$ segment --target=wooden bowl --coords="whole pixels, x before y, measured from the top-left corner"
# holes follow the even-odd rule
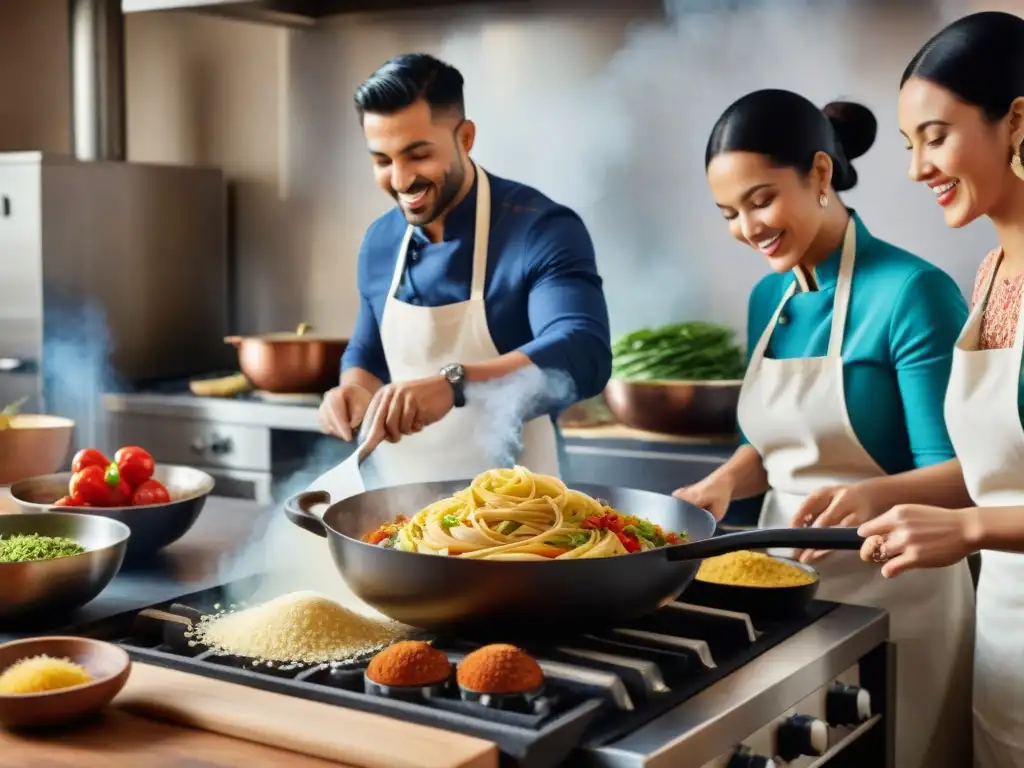
[[[13,417],[11,425],[8,429],[0,430],[0,486],[9,485],[24,478],[54,473],[63,467],[67,459],[75,424],[72,420],[56,416],[25,414]]]
[[[696,577],[679,597],[679,601],[747,614],[754,618],[761,618],[769,620],[784,620],[801,614],[816,595],[820,582],[817,571],[811,566],[789,558],[771,556],[774,558],[813,574],[815,580],[807,584],[794,586],[758,586],[730,585],[701,581]]]
[[[44,654],[56,658],[66,658],[84,667],[94,679],[86,684],[43,693],[16,695],[0,694],[0,723],[9,728],[51,727],[70,723],[95,713],[102,709],[121,691],[131,671],[131,661],[127,653],[117,646],[97,640],[70,636],[51,636],[12,641],[0,646],[0,672],[21,659]]]
[[[619,422],[635,429],[665,434],[684,435],[731,435],[737,431],[737,408],[742,381],[734,380],[712,381],[662,381],[640,382],[613,379],[606,385],[605,396],[609,409]]]

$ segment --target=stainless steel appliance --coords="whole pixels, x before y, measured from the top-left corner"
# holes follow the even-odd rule
[[[0,155],[0,405],[29,395],[26,408],[64,415],[77,421],[75,445],[102,442],[102,392],[129,388],[138,381],[185,376],[232,365],[232,352],[222,342],[229,329],[229,275],[227,255],[227,197],[224,176],[220,169],[124,163],[123,19],[117,0],[72,0],[70,7],[74,158],[25,153]]]
[[[543,696],[531,701],[463,701],[455,691],[411,702],[366,692],[363,675],[367,659],[341,664],[272,667],[206,650],[185,635],[189,624],[167,619],[169,613],[195,621],[245,592],[236,585],[228,590],[215,589],[156,606],[161,612],[126,613],[83,630],[86,635],[116,641],[137,661],[472,735],[497,743],[505,765],[544,767],[558,765],[627,768],[674,766],[681,768],[765,768],[784,764],[796,767],[893,768],[892,717],[894,668],[885,611],[816,601],[799,617],[768,622],[752,621],[749,616],[674,602],[630,625],[589,634],[519,640],[539,661],[547,679]],[[435,637],[433,642],[456,664],[481,642],[466,637]]]

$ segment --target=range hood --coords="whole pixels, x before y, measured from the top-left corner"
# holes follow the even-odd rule
[[[309,27],[324,19],[349,13],[409,10],[434,7],[479,5],[490,0],[244,0],[122,0],[122,8],[125,13],[133,13],[153,11],[188,10],[239,19],[295,27]],[[505,0],[523,3],[529,0]]]

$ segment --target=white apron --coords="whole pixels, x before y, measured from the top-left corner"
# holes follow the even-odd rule
[[[408,226],[400,250],[380,326],[382,345],[392,381],[403,381],[437,375],[444,366],[452,363],[471,364],[484,362],[500,356],[488,329],[484,297],[490,227],[490,188],[487,174],[477,165],[477,194],[472,278],[470,300],[439,307],[424,307],[401,302],[395,298],[403,273],[413,228]],[[470,389],[464,408],[454,408],[438,422],[425,427],[420,433],[402,438],[397,444],[384,444],[367,459],[380,486],[419,482],[467,479],[494,466],[494,462],[507,456],[508,437],[494,429],[485,404],[474,403]],[[522,449],[516,461],[534,472],[559,476],[556,434],[552,420],[546,415],[522,424]]]
[[[981,320],[998,267],[997,263],[957,342],[945,405],[945,420],[964,475],[966,486],[975,504],[985,507],[1024,505],[1024,435],[1018,406],[1024,327],[1019,321],[1013,346],[1006,349],[979,350]],[[987,550],[982,553],[982,568],[977,593],[977,623],[974,665],[975,764],[983,768],[1024,768],[1024,555]]]
[[[901,768],[958,768],[969,764],[969,730],[970,656],[974,593],[966,563],[949,568],[907,573],[892,581],[882,578],[876,565],[863,563],[856,551],[833,551],[816,566],[821,576],[820,599],[884,608],[890,613],[890,639],[897,645],[896,767]],[[758,522],[761,528],[787,528],[806,496],[824,486],[854,483],[886,474],[860,444],[849,422],[844,393],[842,350],[856,254],[855,221],[851,218],[844,241],[836,287],[828,352],[823,358],[769,359],[764,356],[776,323],[797,286],[791,285],[753,350],[740,395],[738,417],[742,431],[762,457],[770,488]]]

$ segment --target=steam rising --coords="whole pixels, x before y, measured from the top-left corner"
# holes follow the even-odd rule
[[[466,391],[467,403],[479,404],[479,409],[486,415],[477,425],[473,438],[487,460],[488,468],[509,467],[514,465],[523,448],[522,437],[522,426],[524,422],[564,408],[576,400],[575,383],[569,375],[559,370],[544,370],[531,365],[499,379],[467,386]]]
[[[57,296],[49,295],[48,300],[43,358],[43,378],[47,412],[75,419],[75,445],[103,447],[107,441],[105,412],[102,400],[103,393],[118,391],[122,382],[109,363],[110,355],[113,350],[105,312],[99,304],[62,301]]]
[[[733,100],[752,90],[769,87],[792,89],[820,105],[839,98],[863,101],[876,112],[881,123],[879,146],[860,164],[862,185],[849,197],[883,232],[908,226],[883,221],[903,218],[877,200],[891,200],[893,183],[905,183],[905,162],[895,127],[896,82],[916,48],[948,20],[974,9],[964,0],[870,2],[861,0],[665,0],[661,15],[639,0],[635,11],[602,9],[562,16],[537,4],[536,10],[503,24],[498,7],[447,27],[436,53],[465,73],[467,108],[480,125],[473,157],[495,174],[525,182],[575,209],[587,224],[595,244],[615,333],[662,323],[698,319],[725,323],[745,334],[746,297],[765,270],[763,258],[732,240],[707,188],[703,160],[705,143],[716,119]]]

